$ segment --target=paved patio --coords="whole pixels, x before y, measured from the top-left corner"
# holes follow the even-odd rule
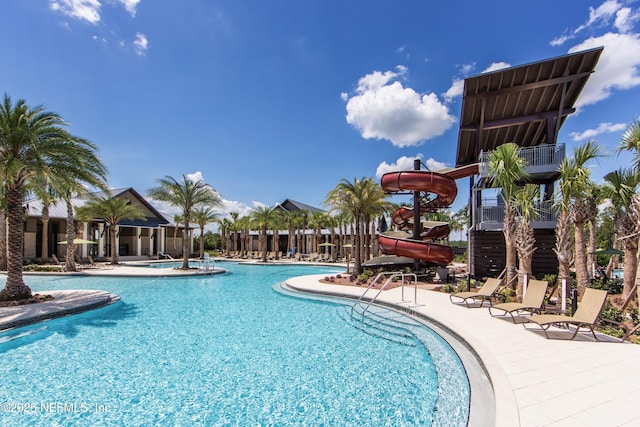
[[[599,335],[606,342],[594,342],[590,335],[584,334],[574,341],[554,340],[546,339],[541,333],[525,330],[521,324],[513,324],[509,318],[492,318],[486,308],[469,308],[451,303],[447,294],[423,289],[417,289],[417,306],[414,300],[414,288],[405,288],[405,298],[413,300],[409,303],[401,303],[401,288],[383,291],[379,298],[382,302],[410,308],[444,326],[469,344],[480,357],[492,381],[496,399],[496,426],[568,426],[575,427],[640,426],[640,412],[636,407],[640,394],[640,346],[618,341],[606,336]],[[55,297],[53,301],[25,306],[0,308],[0,330],[49,318],[95,308],[117,301],[119,297],[103,291],[52,291]],[[325,284],[318,282],[324,275],[291,278],[287,282],[290,287],[307,292],[336,294],[357,298],[362,292],[362,288]],[[86,270],[82,274],[97,275],[134,276],[151,274],[161,276],[185,274],[179,270],[154,272],[137,267],[120,266],[115,268]],[[567,333],[557,329],[556,334]]]

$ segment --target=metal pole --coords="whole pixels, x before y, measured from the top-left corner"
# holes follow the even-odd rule
[[[420,209],[420,192],[416,190],[413,193],[413,240],[419,240],[421,232]],[[421,168],[421,163],[420,159],[414,159],[414,170],[418,172]],[[419,270],[419,260],[414,258],[414,272]]]

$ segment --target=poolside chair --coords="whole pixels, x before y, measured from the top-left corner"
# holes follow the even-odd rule
[[[512,302],[502,303],[488,307],[491,316],[505,316],[508,314],[511,316],[513,323],[516,323],[514,312],[518,314],[522,311],[532,314],[539,312],[541,310],[548,285],[548,281],[533,280],[529,280],[526,294],[523,298],[522,303]],[[501,310],[503,314],[493,314],[492,309]]]
[[[468,301],[469,299],[474,303],[480,301],[480,305],[477,307],[482,307],[487,300],[492,306],[492,301],[496,296],[498,289],[502,283],[503,279],[493,278],[488,278],[480,289],[476,292],[461,292],[450,295],[450,301],[453,303],[459,303],[464,302],[468,308],[471,308]],[[453,300],[454,296],[462,301],[456,302]]]
[[[91,255],[88,255],[88,259],[90,268],[99,269],[103,269],[105,265],[101,264],[97,264],[94,260]]]
[[[575,327],[573,333],[569,339],[574,339],[577,335],[581,328],[588,328],[596,340],[598,340],[594,330],[599,318],[600,312],[606,300],[607,295],[607,291],[590,288],[586,288],[582,300],[579,304],[575,313],[571,316],[551,314],[544,314],[528,316],[524,316],[525,322],[523,325],[527,330],[527,323],[534,323],[541,328],[544,333],[546,338],[551,338],[546,331],[553,325],[559,325],[563,326],[569,330],[571,325]]]

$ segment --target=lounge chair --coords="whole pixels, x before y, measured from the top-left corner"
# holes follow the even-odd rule
[[[94,259],[93,259],[91,255],[88,255],[88,259],[90,268],[97,269],[102,269],[105,267],[103,266],[105,265],[96,263]]]
[[[525,321],[522,325],[527,328],[527,323],[534,323],[541,328],[544,333],[546,338],[550,338],[547,331],[552,325],[562,325],[568,329],[570,325],[576,327],[569,339],[574,339],[581,328],[588,328],[596,340],[598,340],[594,330],[599,318],[600,312],[606,300],[607,295],[607,291],[590,288],[586,288],[582,300],[579,304],[575,313],[571,316],[551,314],[543,314],[523,317]]]
[[[496,295],[498,289],[502,283],[502,279],[492,278],[488,278],[480,289],[476,292],[461,292],[449,295],[452,303],[456,303],[453,299],[454,297],[459,299],[466,304],[467,307],[470,308],[468,300],[472,300],[473,304],[479,300],[481,304],[477,307],[482,307],[487,300],[491,307],[492,303],[492,300]]]
[[[511,316],[513,323],[516,323],[514,312],[518,314],[522,311],[532,314],[539,312],[541,310],[548,285],[548,281],[533,280],[529,280],[526,294],[523,298],[522,303],[512,302],[502,303],[488,307],[491,316],[505,316],[508,314]],[[503,314],[494,314],[491,309],[502,310]]]

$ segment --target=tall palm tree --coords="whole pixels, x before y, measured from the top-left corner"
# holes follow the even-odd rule
[[[214,210],[212,206],[200,206],[195,208],[194,207],[192,214],[194,223],[198,224],[200,230],[199,243],[199,257],[202,259],[204,256],[204,229],[206,225],[214,222],[218,222],[219,216]]]
[[[592,215],[596,215],[592,207],[587,201],[588,195],[588,189],[593,185],[590,179],[590,169],[588,163],[601,155],[601,149],[592,139],[584,144],[575,148],[571,165],[574,169],[573,173],[575,180],[572,186],[572,190],[571,194],[573,201],[570,212],[570,218],[574,226],[574,242],[575,246],[574,255],[574,263],[578,285],[578,291],[581,296],[589,281],[589,275],[587,266],[585,234],[585,224]]]
[[[222,249],[225,256],[229,256],[229,244],[230,240],[231,222],[228,218],[223,218],[218,221],[220,233],[222,238]]]
[[[519,287],[523,287],[524,275],[532,275],[532,262],[533,254],[537,248],[535,247],[536,242],[533,228],[530,221],[537,215],[536,208],[536,201],[539,196],[539,186],[531,184],[526,184],[520,191],[516,193],[515,198],[517,217],[516,221],[515,244],[518,256],[519,274],[518,273]]]
[[[382,215],[386,212],[390,210],[390,204],[387,200],[387,196],[379,183],[370,178],[362,180],[362,184],[365,188],[363,192],[362,210],[363,220],[365,228],[365,236],[364,247],[365,251],[364,258],[367,260],[371,258],[371,249],[373,245],[373,241],[371,227],[374,219]]]
[[[360,230],[363,217],[363,201],[366,199],[364,193],[367,185],[362,183],[368,179],[363,177],[360,181],[356,178],[351,182],[343,178],[334,189],[330,191],[324,203],[332,207],[333,210],[351,213],[355,223],[354,242],[354,274],[359,276],[362,272],[362,260],[361,251],[362,247]]]
[[[64,129],[66,123],[58,114],[44,110],[44,106],[29,107],[24,100],[18,100],[15,104],[6,93],[0,108],[0,175],[4,180],[4,190],[6,197],[8,228],[7,278],[5,287],[0,293],[0,300],[16,300],[31,297],[31,289],[24,283],[22,271],[23,241],[23,209],[25,190],[33,180],[43,176],[49,176],[55,182],[55,186],[71,183],[84,183],[95,186],[104,184],[107,170],[97,155],[97,147],[88,141],[73,135]]]
[[[148,196],[154,199],[167,202],[181,209],[183,217],[184,234],[188,232],[190,223],[192,210],[196,207],[202,205],[217,206],[220,202],[220,198],[217,192],[208,184],[201,180],[193,181],[183,174],[181,182],[170,176],[158,180],[158,186],[148,190]],[[190,253],[189,240],[185,234],[183,241],[183,258],[182,269],[189,269],[189,257]]]
[[[251,217],[254,224],[258,229],[260,233],[260,237],[259,237],[262,262],[267,262],[267,254],[268,250],[267,243],[267,232],[269,228],[274,221],[277,214],[275,209],[265,206],[260,206],[252,210]]]
[[[230,212],[231,219],[232,223],[230,229],[230,230],[233,234],[233,251],[237,251],[239,250],[238,246],[239,232],[239,223],[238,225],[239,213],[237,212]]]
[[[604,200],[602,187],[594,183],[590,183],[586,188],[585,207],[586,219],[588,226],[587,262],[587,267],[590,279],[593,279],[597,265],[595,252],[597,247],[596,243],[597,219],[599,212],[598,205],[604,201]]]
[[[111,250],[111,264],[115,265],[118,264],[118,254],[116,240],[116,228],[118,223],[124,219],[132,220],[139,219],[145,219],[143,211],[125,198],[113,197],[109,191],[104,195],[91,195],[89,201],[84,205],[76,208],[76,218],[80,221],[87,222],[93,219],[102,219],[108,224],[109,230],[109,238]]]
[[[294,254],[296,228],[297,228],[297,212],[291,211],[286,211],[283,215],[283,225],[287,228],[288,232],[288,236],[287,253],[293,256]]]
[[[271,224],[273,234],[272,245],[272,250],[274,253],[275,259],[279,260],[280,256],[279,241],[279,232],[281,228],[284,224],[284,219],[282,213],[279,209],[273,209],[273,214]]]
[[[633,154],[632,167],[636,174],[640,176],[640,118],[631,124],[628,129],[624,132],[618,147],[618,152],[629,151]],[[640,239],[640,194],[636,194],[633,198],[632,205],[632,210],[636,218],[636,238]],[[636,287],[638,295],[638,300],[640,300],[640,268],[636,268]],[[636,263],[640,262],[640,258]]]
[[[631,292],[636,278],[638,249],[637,225],[637,220],[635,212],[633,208],[633,200],[638,188],[640,184],[640,176],[629,169],[621,169],[608,173],[604,178],[604,194],[611,202],[614,213],[613,214],[614,227],[618,235],[624,251],[624,265],[623,292],[624,298],[629,297]]]
[[[526,166],[526,162],[523,158],[519,156],[520,149],[515,143],[507,143],[499,146],[488,155],[488,167],[493,187],[501,188],[501,194],[504,204],[504,219],[503,232],[505,241],[506,257],[506,280],[508,284],[514,284],[516,277],[516,249],[514,244],[515,238],[516,223],[515,218],[515,195],[520,189],[521,184],[528,176],[525,170]],[[522,297],[522,288],[519,283],[516,287],[516,296],[519,301]]]

